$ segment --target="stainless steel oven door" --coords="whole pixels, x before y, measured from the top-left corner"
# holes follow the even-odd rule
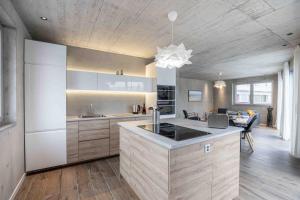
[[[159,106],[160,108],[160,115],[170,115],[175,114],[175,106]]]
[[[175,114],[175,102],[174,100],[172,101],[158,101],[157,104],[160,109],[160,115],[170,115]]]

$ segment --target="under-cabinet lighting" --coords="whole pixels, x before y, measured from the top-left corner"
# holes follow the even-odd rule
[[[67,70],[68,71],[73,71],[86,72],[97,73],[110,74],[115,75],[117,74],[110,71],[104,71],[90,70],[80,69],[68,67]],[[130,74],[119,75],[122,76],[130,76],[141,77],[145,77],[143,78],[147,77],[145,75],[137,74],[130,73]]]
[[[65,93],[70,94],[115,94],[120,95],[118,94],[127,95],[144,95],[154,93],[152,92],[144,92],[128,91],[113,91],[97,90],[69,90],[71,89],[65,91],[67,92]]]

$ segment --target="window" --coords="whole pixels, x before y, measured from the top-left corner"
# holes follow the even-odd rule
[[[272,83],[270,80],[269,82],[265,82],[251,83],[236,84],[234,88],[234,104],[249,105],[271,105],[272,103]]]
[[[253,84],[253,104],[257,104],[262,105],[271,104],[272,102],[272,83],[270,82],[266,83],[259,83]]]
[[[235,95],[235,103],[238,104],[250,104],[250,84],[238,84],[237,86],[236,84],[235,92],[236,90]]]

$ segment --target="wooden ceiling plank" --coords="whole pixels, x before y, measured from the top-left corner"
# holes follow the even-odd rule
[[[172,10],[176,10],[179,15],[174,27],[174,43],[184,43],[188,49],[193,49],[192,65],[185,66],[179,71],[188,76],[195,74],[200,77],[199,73],[203,73],[207,79],[215,77],[215,71],[223,68],[228,71],[233,71],[232,76],[244,75],[249,66],[254,68],[260,67],[273,73],[283,61],[290,60],[292,47],[300,42],[300,26],[299,22],[300,16],[300,2],[293,0],[193,0],[186,1],[178,0],[63,0],[12,0],[17,10],[28,29],[34,39],[62,44],[118,53],[123,54],[149,58],[155,55],[157,46],[163,47],[170,44],[170,23],[167,18],[167,13]],[[49,21],[41,21],[40,16],[47,16]],[[288,41],[290,44],[286,47],[281,46]],[[293,32],[293,36],[287,36],[287,32]],[[259,74],[259,70],[253,70],[255,74]]]

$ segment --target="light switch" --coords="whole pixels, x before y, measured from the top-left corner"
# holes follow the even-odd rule
[[[204,148],[204,152],[207,153],[211,151],[211,145],[209,144],[205,144]]]

